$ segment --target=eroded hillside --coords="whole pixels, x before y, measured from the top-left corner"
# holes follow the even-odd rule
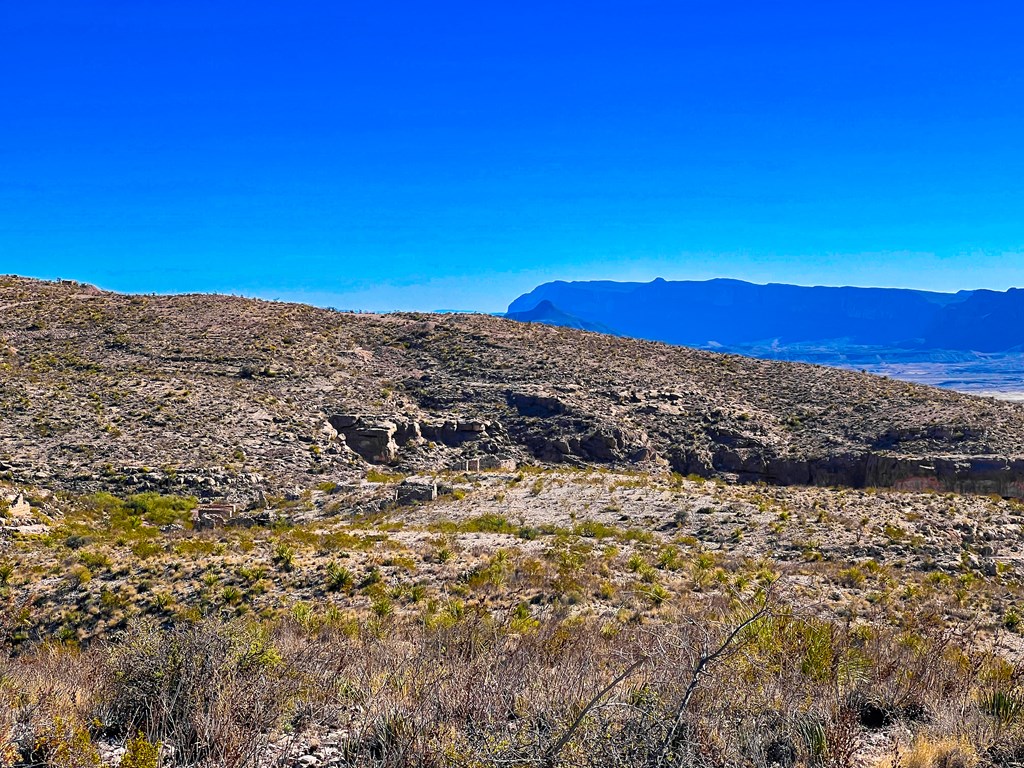
[[[178,490],[242,500],[308,485],[320,475],[335,480],[362,474],[368,461],[407,470],[458,468],[467,460],[663,465],[683,474],[727,475],[792,484],[922,487],[1022,495],[1024,407],[869,376],[814,366],[768,362],[474,315],[346,314],[304,306],[220,296],[123,296],[72,283],[48,283],[8,277],[0,285],[4,355],[0,378],[0,400],[5,414],[0,459],[13,480],[84,491],[103,488]]]
[[[367,460],[407,470],[457,468],[470,459],[568,463],[661,464],[683,474],[727,474],[776,482],[948,488],[1019,497],[1024,469],[1024,409],[1016,405],[841,371],[710,353],[660,344],[515,323],[484,315],[357,314],[224,296],[122,296],[78,285],[5,278],[0,289],[4,354],[0,383],[5,426],[0,444],[1,467],[15,480],[85,490],[115,485],[138,489],[183,487],[208,497],[251,498],[262,490],[274,494],[321,474],[336,479],[360,473]]]

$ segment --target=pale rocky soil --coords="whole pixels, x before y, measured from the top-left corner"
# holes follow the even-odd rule
[[[1020,610],[1024,589],[1024,504],[999,498],[891,491],[731,485],[670,475],[584,470],[550,470],[509,473],[446,474],[435,479],[455,492],[432,502],[386,507],[366,518],[331,500],[345,491],[315,492],[282,508],[282,525],[197,531],[160,529],[147,525],[130,534],[85,520],[75,499],[36,498],[35,527],[0,540],[0,559],[17,565],[12,583],[32,595],[39,607],[35,632],[69,631],[84,640],[120,627],[134,614],[174,615],[196,610],[281,612],[302,601],[344,609],[368,609],[383,594],[391,594],[393,611],[419,611],[424,600],[475,597],[506,611],[522,600],[555,606],[566,591],[555,585],[559,552],[576,553],[582,581],[570,590],[575,611],[647,610],[636,562],[649,564],[669,591],[708,588],[714,581],[760,571],[775,574],[792,599],[830,616],[852,618],[887,612],[896,615],[927,603],[938,620],[983,628],[1016,658],[1022,648],[1015,634],[1002,631],[1005,615]],[[476,593],[466,582],[501,550],[512,559],[503,588]],[[326,587],[329,563],[350,570],[353,584],[335,593]],[[281,545],[293,549],[293,568],[284,570],[274,560]],[[357,588],[376,568],[382,588]],[[85,563],[91,580],[80,584],[74,573]],[[380,495],[396,483],[368,483]],[[602,580],[613,586],[600,595]]]

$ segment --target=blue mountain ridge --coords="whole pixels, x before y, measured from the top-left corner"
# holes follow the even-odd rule
[[[991,352],[1008,350],[1024,344],[1024,290],[943,293],[904,289],[754,284],[738,280],[668,281],[659,278],[649,283],[620,283],[608,281],[546,283],[516,299],[508,308],[512,316],[531,311],[544,301],[551,305],[543,311],[555,317],[559,312],[581,322],[603,326],[618,334],[690,346],[728,347],[759,344],[791,345],[834,341],[849,345],[869,345]]]

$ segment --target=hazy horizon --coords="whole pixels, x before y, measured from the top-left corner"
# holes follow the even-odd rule
[[[38,275],[9,273],[15,276],[49,281],[66,280],[92,285],[102,290],[125,294],[154,295],[208,294],[235,296],[285,302],[303,303],[319,307],[348,311],[381,313],[410,311],[439,313],[462,312],[473,312],[489,314],[503,314],[514,300],[542,284],[538,283],[519,293],[512,295],[500,306],[492,308],[472,308],[453,306],[419,307],[389,306],[369,307],[331,303],[336,295],[313,292],[294,292],[267,290],[260,292],[252,292],[237,290],[123,290],[114,288],[72,275]],[[692,280],[687,278],[673,279],[668,282],[706,282],[716,280],[735,280],[761,286],[775,284],[809,287],[876,289],[925,291],[930,290],[903,286],[889,286],[841,284],[781,283],[777,281],[756,281],[730,277],[719,276]],[[601,277],[579,280],[564,280],[557,278],[544,282],[625,282],[643,284],[666,279],[659,275],[647,280],[613,280]],[[963,288],[952,290],[928,292],[954,294],[960,291],[999,290],[983,288]],[[1013,290],[1019,286],[1009,286],[1006,290]]]

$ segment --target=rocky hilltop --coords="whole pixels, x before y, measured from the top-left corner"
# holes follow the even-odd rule
[[[0,470],[12,481],[83,492],[156,490],[243,501],[265,494],[284,494],[322,482],[345,483],[375,470],[406,473],[508,466],[514,463],[591,464],[672,468],[675,472],[783,484],[887,486],[1024,496],[1024,407],[852,372],[801,364],[765,361],[479,315],[350,314],[297,305],[212,295],[134,296],[103,292],[89,286],[6,277],[0,280],[0,391],[4,420],[0,441]]]

